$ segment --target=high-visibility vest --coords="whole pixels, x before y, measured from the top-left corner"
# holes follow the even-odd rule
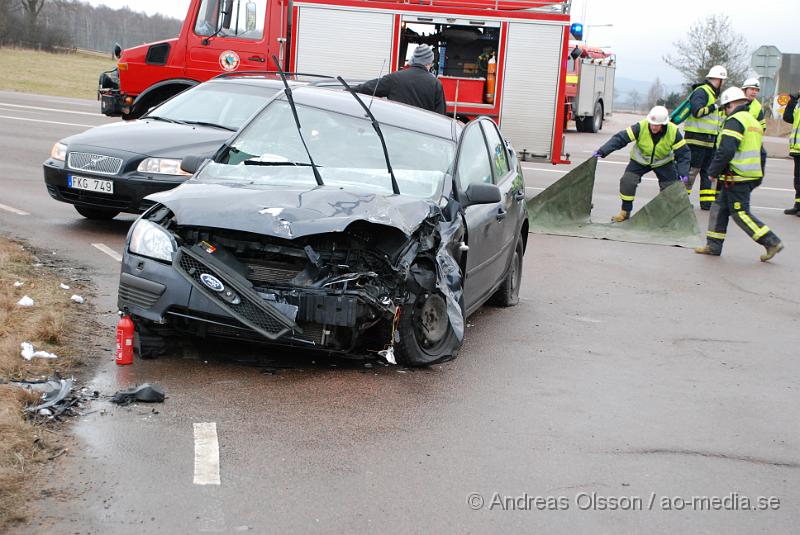
[[[762,110],[762,106],[757,99],[753,99],[750,103],[748,107],[749,112],[758,120],[761,125],[763,130],[766,130],[766,115],[759,120],[759,115],[761,115]]]
[[[699,118],[692,115],[685,121],[685,131],[700,134],[710,135],[716,137],[721,129],[722,118],[719,113],[716,111]],[[713,89],[708,84],[704,84],[699,87],[704,90],[706,94],[707,100],[704,107],[708,107],[716,101],[716,95]],[[690,139],[686,141],[691,144],[695,144],[712,147],[715,146],[713,142],[705,143]]]
[[[728,118],[728,122],[737,120],[743,127],[744,133],[742,134],[728,128],[723,128],[722,135],[733,137],[739,141],[738,149],[728,164],[733,175],[728,179],[737,182],[757,180],[763,177],[761,154],[763,131],[759,122],[745,109],[734,114]]]
[[[793,125],[792,131],[790,135],[790,154],[795,155],[800,155],[800,103],[799,101],[794,110]]]
[[[666,133],[655,143],[649,127],[649,122],[645,119],[639,122],[639,132],[638,139],[634,134],[632,127],[628,127],[626,130],[630,140],[635,142],[631,149],[630,156],[632,160],[642,165],[657,168],[666,165],[674,160],[674,150],[678,149],[686,144],[686,140],[682,139],[676,143],[676,139],[678,131],[677,126],[670,122],[666,126]]]

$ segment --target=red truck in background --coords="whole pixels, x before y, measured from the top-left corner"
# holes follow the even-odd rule
[[[600,48],[589,47],[572,41],[567,67],[564,129],[568,120],[575,120],[577,131],[596,133],[602,129],[604,119],[613,113],[613,101],[616,61],[616,56]]]
[[[122,50],[117,46],[118,70],[101,76],[99,95],[103,114],[135,119],[155,105],[192,86],[225,72],[274,71],[273,54],[286,72],[339,75],[352,80],[365,80],[403,68],[417,44],[428,43],[435,49],[434,73],[443,81],[450,115],[469,118],[487,115],[502,125],[503,131],[524,158],[537,158],[559,163],[567,162],[563,136],[566,69],[569,49],[569,0],[422,0],[416,1],[368,0],[192,0],[179,37]]]

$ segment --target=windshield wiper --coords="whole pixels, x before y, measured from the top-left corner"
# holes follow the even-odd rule
[[[277,57],[273,54],[272,58],[276,66],[284,86],[284,90],[294,118],[297,130],[305,150],[308,156],[310,164],[313,170],[316,181],[319,186],[325,185],[322,178],[310,152],[303,136],[297,111],[292,94],[291,88],[290,88],[286,79],[284,71],[281,67]]]
[[[341,76],[338,76],[337,79],[352,96],[354,97],[364,110],[371,121],[374,129],[381,143],[386,163],[386,166],[391,178],[392,188],[394,194],[400,194],[399,187],[391,165],[387,146],[379,124],[372,113],[369,107],[365,105],[365,104],[355,91],[349,86]]]
[[[266,161],[256,160],[250,159],[252,160],[245,160],[243,165],[266,166],[296,166],[311,167],[310,163],[299,162],[285,161]]]
[[[145,116],[141,118],[144,119],[149,119],[166,122],[174,124],[180,124],[184,125],[188,123],[182,121],[160,116]]]
[[[236,131],[236,129],[222,125],[214,123],[202,121],[181,121],[180,124],[204,126],[212,127],[226,130],[231,131]]]

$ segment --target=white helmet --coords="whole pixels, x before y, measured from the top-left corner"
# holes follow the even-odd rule
[[[743,89],[750,88],[760,89],[760,84],[758,79],[756,78],[748,78],[743,84],[741,88]]]
[[[712,78],[724,80],[728,78],[727,70],[724,66],[718,65],[714,65],[710,70],[706,77],[707,78]]]
[[[731,87],[723,92],[720,99],[720,106],[723,107],[733,102],[741,100],[748,100],[744,93],[742,89],[737,87]]]
[[[662,106],[654,106],[650,111],[647,116],[647,121],[652,125],[665,125],[669,123],[669,113],[666,107]]]

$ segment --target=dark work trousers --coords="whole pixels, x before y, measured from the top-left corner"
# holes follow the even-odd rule
[[[718,184],[718,195],[710,210],[707,237],[708,246],[714,254],[720,254],[726,235],[729,217],[733,219],[735,223],[755,241],[763,246],[767,247],[777,244],[780,240],[774,233],[755,216],[750,212],[750,199],[752,191],[760,184],[762,180],[742,182],[724,182],[720,180]]]
[[[800,154],[793,154],[794,164],[794,186],[795,192],[794,207],[800,210]]]
[[[687,143],[691,151],[691,161],[690,166],[689,181],[687,185],[687,191],[690,195],[698,173],[700,176],[700,206],[707,208],[715,199],[716,193],[712,186],[711,180],[708,175],[708,170],[714,156],[715,150],[709,147],[704,147]]]
[[[630,213],[633,208],[633,203],[638,185],[640,184],[642,176],[651,171],[655,173],[658,179],[660,190],[664,190],[668,186],[679,179],[677,172],[677,167],[674,161],[654,169],[649,166],[644,166],[634,161],[630,161],[620,181],[620,197],[622,201],[622,209]]]

